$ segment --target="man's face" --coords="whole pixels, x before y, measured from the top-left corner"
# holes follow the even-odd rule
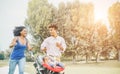
[[[49,31],[51,36],[55,36],[57,33],[55,29],[53,28],[49,28]]]

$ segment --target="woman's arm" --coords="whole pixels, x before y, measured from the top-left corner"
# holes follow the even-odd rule
[[[15,46],[16,45],[17,37],[13,38],[13,39],[9,47],[11,48]]]
[[[28,50],[30,50],[31,52],[32,48],[29,43],[28,41],[27,46]]]

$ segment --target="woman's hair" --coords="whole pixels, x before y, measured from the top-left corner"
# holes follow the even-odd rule
[[[20,32],[24,29],[26,28],[23,26],[18,26],[16,27],[15,28],[13,31],[14,36],[20,36]]]

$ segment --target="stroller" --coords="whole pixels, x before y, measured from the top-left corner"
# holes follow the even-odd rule
[[[43,63],[43,56],[37,56],[36,60],[35,60],[34,64],[33,64],[37,72],[37,74],[60,74],[64,74],[64,68],[57,66],[54,68],[47,64],[43,64],[42,61]],[[63,73],[61,73],[61,72],[62,72]]]

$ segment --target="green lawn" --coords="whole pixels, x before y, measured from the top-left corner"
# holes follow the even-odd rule
[[[0,67],[7,66],[8,64],[8,60],[0,60]]]
[[[65,70],[65,74],[120,74],[120,62],[116,61],[104,61],[97,63],[93,62],[89,63],[85,64],[87,63],[74,63],[74,64],[70,62],[65,62],[66,66]],[[26,72],[30,74],[35,74],[35,70],[36,71],[34,67],[33,68],[33,63],[27,63],[26,68]]]
[[[74,63],[74,64],[70,62],[63,62],[66,64],[65,73],[66,74],[120,74],[120,62],[116,61],[101,61],[103,62],[99,62],[97,63],[93,62],[87,63],[87,64],[82,62]],[[25,72],[27,72],[29,74],[36,74],[36,71],[33,65],[34,62],[27,62],[25,68]],[[3,60],[5,61],[0,61],[0,67],[7,66],[8,66],[8,60]]]
[[[66,69],[65,70],[66,74],[120,74],[120,62],[116,61],[104,61],[106,62],[92,63],[85,64],[81,63],[73,64],[70,65],[70,64],[66,66]]]

